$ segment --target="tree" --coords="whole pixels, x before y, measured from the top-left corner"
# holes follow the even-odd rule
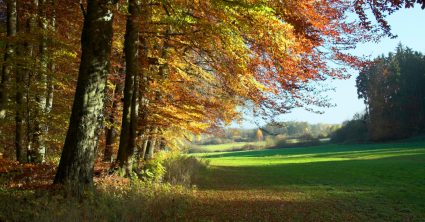
[[[346,1],[247,1],[243,0],[173,1],[142,1],[132,0],[115,8],[115,0],[96,0],[81,4],[85,23],[81,25],[82,17],[77,9],[80,5],[77,1],[59,0],[54,4],[43,0],[36,11],[32,2],[26,2],[19,10],[23,24],[31,18],[36,18],[28,28],[33,29],[19,36],[19,45],[22,50],[15,82],[8,95],[15,95],[13,110],[9,108],[9,112],[16,111],[16,124],[5,127],[7,132],[16,131],[17,143],[38,154],[46,147],[53,145],[48,155],[60,152],[59,148],[66,134],[60,165],[55,182],[69,185],[78,193],[81,187],[89,186],[92,182],[91,176],[104,114],[108,116],[106,127],[119,124],[120,105],[115,99],[120,90],[108,91],[108,97],[114,98],[110,106],[111,110],[104,110],[106,81],[110,65],[126,67],[123,112],[118,160],[122,167],[131,166],[135,151],[140,158],[151,157],[156,150],[177,147],[179,141],[194,134],[213,132],[241,116],[241,107],[249,105],[257,115],[279,114],[284,113],[295,107],[303,107],[311,111],[315,107],[325,107],[329,105],[326,100],[318,96],[319,90],[310,84],[330,78],[345,78],[345,69],[330,67],[328,60],[356,67],[363,62],[344,51],[364,39],[368,40],[373,36],[356,22],[348,22],[345,18],[351,7]],[[113,128],[106,130],[105,157],[109,160],[114,137]],[[52,33],[46,23],[57,23],[57,32]],[[77,69],[76,60],[81,57],[77,82],[73,79]],[[78,47],[78,35],[82,25],[83,33],[81,37],[81,53]],[[52,98],[53,85],[57,88],[54,102]],[[13,38],[5,38],[6,42],[14,43]],[[117,14],[115,25],[112,21],[113,14]],[[62,124],[69,124],[68,132]],[[120,60],[125,53],[125,64]],[[43,110],[49,111],[48,116],[43,114]]]
[[[354,7],[355,11],[359,17],[361,22],[362,26],[376,33],[382,30],[382,35],[386,35],[392,37],[397,37],[391,33],[391,28],[386,20],[386,16],[402,8],[413,8],[417,4],[421,5],[421,9],[425,9],[425,1],[421,0],[354,0]],[[369,14],[372,14],[378,24],[377,26],[372,24],[371,20],[368,17]]]
[[[16,52],[14,41],[16,41],[12,38],[16,37],[17,31],[17,18],[18,20],[17,1],[15,0],[8,0],[6,7],[7,8],[6,13],[7,22],[6,28],[7,26],[7,36],[9,40],[6,44],[6,52],[4,56],[4,62],[2,68],[1,78],[0,85],[0,120],[4,119],[6,115],[6,108],[8,101],[8,90],[7,86],[13,72],[14,67],[13,66],[14,59],[13,59]]]
[[[403,47],[401,44],[397,47],[396,53],[390,53],[387,57],[381,56],[376,59],[362,70],[356,81],[358,90],[359,98],[363,98],[367,108],[369,136],[372,140],[380,140],[402,138],[407,137],[422,130],[425,126],[424,112],[425,110],[425,92],[422,86],[425,82],[425,60],[423,55],[408,48]]]
[[[8,105],[10,90],[10,80],[13,75],[16,75],[16,64],[14,67],[13,64],[17,61],[14,59],[16,56],[16,49],[15,38],[17,34],[17,26],[18,22],[17,9],[17,1],[15,0],[8,1],[6,6],[7,10],[6,16],[7,20],[6,22],[8,42],[7,40],[6,45],[6,50],[5,54],[3,58],[4,60],[1,71],[0,90],[0,126],[4,127]],[[16,144],[15,142],[16,160],[22,161],[24,156],[20,138],[15,138]],[[17,132],[19,129],[19,124],[16,126],[18,127]]]
[[[84,14],[84,22],[81,40],[81,44],[82,52],[78,79],[68,132],[65,141],[58,170],[54,182],[69,186],[72,192],[78,195],[85,189],[91,187],[93,183],[93,170],[101,124],[103,120],[103,114],[106,80],[109,70],[113,29],[112,31],[113,15],[112,6],[117,2],[109,0],[93,0],[87,2],[87,10]]]
[[[123,85],[121,78],[121,73],[123,70],[122,68],[118,68],[118,71],[115,72],[111,81],[116,83],[111,87],[112,93],[112,97],[110,102],[111,104],[109,108],[106,113],[107,119],[105,126],[105,146],[103,158],[103,161],[108,162],[112,162],[113,154],[113,149],[116,142],[117,135],[119,131],[119,125],[118,127],[119,121],[118,119],[120,115],[118,111],[119,104],[122,97]]]
[[[263,134],[261,129],[258,129],[256,133],[256,137],[258,141],[263,141]]]
[[[133,154],[136,148],[137,129],[139,98],[139,67],[140,53],[139,49],[140,45],[139,38],[140,28],[139,21],[141,6],[141,2],[138,0],[129,0],[124,48],[126,65],[126,73],[124,91],[124,98],[122,122],[119,148],[117,157],[120,167],[125,167],[129,173],[131,171]]]

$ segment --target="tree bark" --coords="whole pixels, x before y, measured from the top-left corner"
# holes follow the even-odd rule
[[[103,119],[103,112],[107,75],[109,71],[113,30],[112,26],[113,22],[113,12],[111,10],[116,2],[115,0],[88,0],[87,4],[81,40],[82,48],[82,53],[76,91],[68,130],[59,166],[54,183],[59,184],[64,184],[69,187],[71,193],[78,196],[86,189],[91,188],[93,184],[93,171],[97,148],[100,129]]]
[[[139,26],[140,9],[141,5],[139,0],[129,0],[129,15],[127,16],[124,49],[126,64],[126,74],[124,92],[124,98],[123,111],[122,124],[120,138],[120,142],[117,159],[120,167],[126,168],[127,172],[131,171],[132,160],[136,145],[137,133],[138,108],[139,84],[138,78],[139,74],[139,49],[140,41],[139,43],[140,24]]]
[[[8,100],[8,92],[7,85],[12,74],[13,70],[13,66],[12,64],[14,60],[15,50],[15,44],[13,44],[14,39],[12,38],[16,37],[17,29],[17,0],[7,0],[6,2],[7,10],[6,15],[7,13],[7,33],[8,41],[6,45],[6,52],[4,56],[4,63],[2,67],[2,70],[0,84],[0,121],[6,117],[6,113]]]
[[[34,162],[35,157],[35,153],[33,149],[33,142],[34,130],[33,123],[32,119],[34,115],[34,111],[33,107],[31,94],[36,90],[32,89],[31,86],[35,81],[33,81],[33,76],[36,72],[31,63],[26,61],[33,59],[36,52],[35,46],[32,40],[28,40],[24,43],[22,48],[18,48],[17,52],[21,58],[25,56],[25,63],[21,64],[19,69],[17,70],[17,74],[21,80],[16,83],[24,97],[26,101],[25,107],[21,106],[22,108],[18,109],[23,113],[25,110],[26,140],[26,144],[25,148],[26,154],[26,162]],[[38,6],[38,2],[34,1],[31,6],[30,15],[26,22],[26,26],[25,35],[34,35],[37,27],[37,22],[36,15]],[[15,132],[18,134],[19,131]]]
[[[45,156],[49,155],[48,154],[49,147],[48,146],[48,141],[46,141],[47,140],[50,128],[50,122],[46,120],[49,119],[51,118],[51,112],[53,108],[54,94],[55,89],[54,86],[54,74],[56,70],[56,67],[55,62],[53,58],[50,58],[48,62],[48,68],[49,72],[47,74],[47,84],[45,112],[45,118],[46,118],[44,135],[46,135],[46,139],[45,142],[46,149]],[[49,31],[54,32],[56,32],[56,19],[55,0],[51,0],[50,3],[51,7],[53,8],[51,17],[49,21],[50,25],[50,27]],[[52,56],[51,53],[50,56]]]
[[[47,95],[48,91],[47,82],[48,58],[47,51],[47,42],[46,33],[48,25],[48,22],[45,10],[46,6],[45,0],[39,0],[38,10],[38,27],[41,34],[39,40],[39,50],[40,68],[36,74],[36,85],[37,87],[35,99],[36,104],[34,108],[34,120],[33,143],[33,162],[40,163],[45,161],[46,147],[45,140],[47,132],[46,114],[47,100]]]
[[[154,156],[155,150],[157,143],[157,139],[158,127],[154,126],[151,132],[151,133],[148,144],[145,156],[145,160],[152,159]]]
[[[54,83],[53,72],[54,74],[56,68],[55,63],[52,58],[49,62],[49,73],[47,76],[47,92],[46,99],[47,97],[45,110],[47,117],[50,114],[53,107],[54,91]],[[55,2],[56,4],[55,0],[51,0],[50,4],[53,9],[52,16],[50,20],[50,24],[51,30],[52,32],[56,32],[56,13],[55,6],[56,8]]]
[[[22,70],[17,70],[16,73],[16,80],[15,103],[15,144],[16,156],[16,160],[22,163],[26,161],[26,157],[24,143],[24,121],[23,123],[24,115],[24,80],[24,76]],[[19,50],[18,48],[18,52],[20,55]]]
[[[23,64],[22,59],[21,62],[17,64],[17,65],[14,71],[15,73],[15,142],[16,158],[19,162],[23,163],[28,161],[28,149],[26,149],[25,143],[24,116],[25,108],[24,100],[25,96],[26,86],[25,78],[27,74],[26,64]],[[27,44],[24,45],[20,44],[16,44],[15,47],[17,57],[21,58],[25,56],[29,52],[32,50],[27,51]],[[31,30],[29,26],[31,19],[28,19],[27,30],[25,31],[30,32]],[[19,20],[16,20],[16,30],[18,33]]]

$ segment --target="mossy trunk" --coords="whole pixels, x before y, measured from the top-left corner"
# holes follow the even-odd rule
[[[58,170],[54,182],[57,184],[65,184],[73,195],[80,195],[82,191],[93,186],[93,170],[97,152],[99,134],[103,119],[103,114],[106,84],[107,76],[109,72],[113,30],[112,26],[113,22],[113,14],[112,9],[117,2],[113,0],[88,0],[85,16],[81,40],[82,48],[82,53],[76,91],[68,130]]]

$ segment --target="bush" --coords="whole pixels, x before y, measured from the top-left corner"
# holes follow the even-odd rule
[[[156,157],[145,162],[138,173],[139,178],[144,181],[147,182],[162,182],[162,180],[165,174],[166,170],[164,166],[163,167],[164,155],[160,153],[156,156]]]
[[[197,179],[200,171],[206,168],[209,162],[204,161],[192,156],[182,155],[176,152],[174,153],[160,153],[153,159],[149,160],[145,163],[143,165],[138,173],[138,177],[144,182],[153,183],[159,183],[163,182],[168,183],[174,185],[179,185],[183,186],[188,187],[192,186]]]
[[[295,139],[298,141],[296,142],[292,142],[289,140],[283,139],[279,139],[274,142],[273,146],[269,147],[272,149],[281,148],[292,148],[299,147],[314,146],[321,145],[320,139],[316,138],[312,138],[308,140],[305,140],[307,139],[301,140]],[[292,140],[294,140],[293,138]]]
[[[229,143],[235,142],[233,140],[225,138],[217,138],[216,137],[208,139],[201,143],[201,145],[213,145]]]
[[[197,145],[193,145],[186,151],[189,153],[204,153],[206,152],[205,148],[203,148]]]
[[[341,143],[360,142],[364,142],[368,140],[368,128],[365,120],[361,119],[356,119],[345,122],[341,128],[332,133],[331,138],[331,142]]]
[[[265,146],[256,145],[252,144],[248,144],[246,145],[245,145],[241,147],[236,147],[229,150],[227,151],[243,151],[256,150],[260,150],[265,148]]]
[[[195,157],[191,156],[181,155],[177,154],[173,154],[164,160],[163,164],[165,168],[164,181],[169,183],[173,185],[180,185],[188,187],[192,186],[197,180],[200,172],[208,166],[209,162],[201,160]]]

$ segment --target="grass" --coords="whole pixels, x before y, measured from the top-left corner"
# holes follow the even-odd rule
[[[262,147],[266,146],[266,142],[264,141],[260,141],[262,142],[242,142],[226,143],[222,144],[206,145],[199,145],[195,146],[192,150],[194,150],[198,153],[219,152],[232,151],[232,150],[241,148],[245,146],[253,146]]]
[[[60,192],[41,190],[21,190],[0,188],[0,221],[28,221],[51,222],[62,221],[60,222],[89,221],[171,221],[171,219],[180,221],[185,219],[184,214],[190,192],[180,187],[172,187],[164,185],[145,184],[147,185],[119,187],[102,187],[98,186],[93,192],[86,193],[84,201],[69,196],[65,197]]]
[[[205,168],[201,167],[196,190],[162,184],[138,183],[114,176],[99,179],[97,189],[83,202],[64,197],[53,190],[48,192],[38,189],[7,188],[6,183],[8,174],[0,174],[0,221],[315,221],[425,221],[425,140],[417,139],[399,143],[348,145],[324,145],[312,147],[277,149],[234,152],[220,152],[197,154],[191,155],[204,158],[210,165]],[[20,170],[11,172],[12,176],[27,171],[37,175],[42,172],[52,175],[42,167],[28,169],[24,165]],[[28,178],[18,176],[14,183],[20,183]],[[0,165],[0,172],[8,172],[8,168]],[[191,165],[183,160],[180,165]],[[45,176],[39,175],[40,179],[45,180]],[[19,169],[11,165],[11,169]]]
[[[201,154],[196,155],[210,160],[211,167],[205,172],[199,186],[197,197],[198,203],[193,207],[199,211],[191,211],[201,219],[207,221],[221,221],[225,220],[240,221],[373,221],[425,221],[425,141],[413,141],[404,143],[348,145],[330,145],[314,147],[236,152],[228,152]]]

